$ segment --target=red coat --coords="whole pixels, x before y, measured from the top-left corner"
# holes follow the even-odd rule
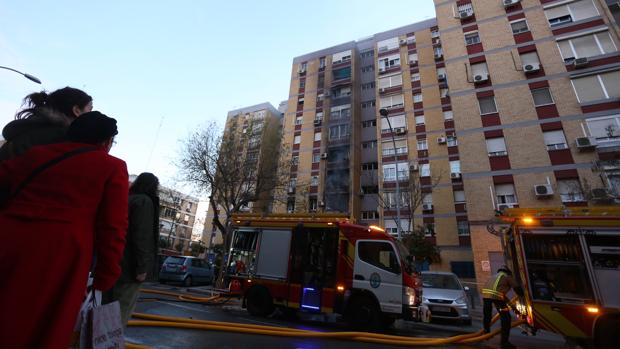
[[[125,162],[110,155],[104,149],[75,155],[49,168],[32,180],[11,203],[0,211],[0,346],[6,348],[66,348],[85,292],[88,272],[90,268],[94,250],[97,256],[94,285],[96,289],[106,290],[112,287],[120,274],[120,263],[123,254],[127,224],[128,175]],[[68,151],[85,146],[76,142],[33,147],[23,155],[0,163],[0,188],[14,188],[37,166]]]

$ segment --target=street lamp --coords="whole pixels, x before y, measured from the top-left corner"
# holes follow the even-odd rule
[[[395,164],[396,178],[396,215],[397,235],[397,239],[401,241],[401,231],[400,208],[400,202],[401,198],[400,193],[399,176],[397,154],[396,150],[396,146],[394,134],[389,117],[388,118],[389,112],[387,109],[383,108],[378,111],[382,117],[386,118],[391,135],[393,145],[393,149],[394,153],[393,156]]]
[[[3,69],[12,71],[17,73],[38,84],[41,84],[41,80],[34,76],[26,73],[23,73],[19,71],[12,68],[7,67],[3,66],[0,66],[0,69]]]

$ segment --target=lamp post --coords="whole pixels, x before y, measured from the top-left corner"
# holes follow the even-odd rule
[[[401,234],[400,207],[400,201],[401,199],[400,190],[398,170],[398,163],[397,156],[395,139],[394,134],[389,117],[388,118],[389,112],[386,108],[381,108],[379,112],[382,117],[386,118],[391,135],[393,145],[393,149],[394,153],[393,156],[395,164],[396,178],[396,215],[397,235],[397,239],[401,240],[402,235]]]
[[[41,84],[41,80],[34,76],[26,73],[23,73],[19,71],[12,68],[7,67],[3,66],[0,66],[0,69],[3,69],[15,72],[38,84]]]

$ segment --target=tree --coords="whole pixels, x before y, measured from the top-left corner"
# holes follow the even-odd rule
[[[175,245],[175,248],[180,254],[183,250],[183,243],[184,242],[180,241]]]
[[[440,262],[440,252],[438,247],[429,241],[426,237],[426,228],[419,226],[403,238],[403,243],[414,257],[418,266],[423,265],[424,261],[430,264],[434,262]]]

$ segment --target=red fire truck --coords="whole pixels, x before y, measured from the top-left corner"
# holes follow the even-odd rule
[[[262,216],[247,214],[240,214],[233,217],[235,225],[227,261],[227,272],[232,284],[240,285],[244,300],[243,304],[252,315],[266,316],[278,307],[287,312],[301,312],[343,315],[352,326],[363,328],[375,328],[382,325],[388,325],[398,318],[417,320],[428,315],[421,305],[422,282],[413,268],[413,261],[403,245],[379,227],[354,225],[345,216],[326,214],[309,215],[295,214]]]
[[[543,329],[560,334],[588,347],[593,345],[597,348],[618,348],[620,344],[620,209],[600,207],[588,208],[506,209],[500,216],[503,221],[512,225],[503,235],[504,250],[508,265],[516,271],[515,276],[524,290],[525,298],[517,304],[519,312],[526,315],[529,325],[536,329]]]

